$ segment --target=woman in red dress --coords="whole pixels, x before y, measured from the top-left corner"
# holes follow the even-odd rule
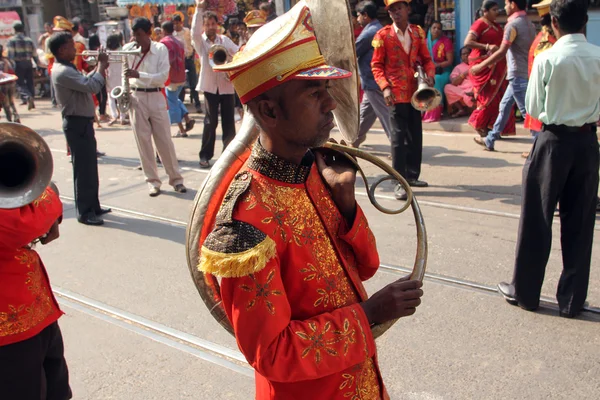
[[[477,105],[469,120],[469,124],[483,137],[487,136],[488,131],[492,128],[499,112],[499,104],[508,83],[505,79],[507,70],[506,62],[504,59],[487,68],[478,75],[469,75],[474,87],[474,94]],[[493,0],[485,0],[481,9],[482,16],[473,23],[463,45],[472,49],[469,59],[469,66],[477,65],[494,53],[499,47],[502,41],[503,31],[502,27],[495,22],[499,8],[498,4]],[[515,118],[512,114],[502,134],[503,135],[515,135]]]

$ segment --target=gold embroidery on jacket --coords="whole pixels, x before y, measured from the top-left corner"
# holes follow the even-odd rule
[[[260,283],[256,278],[254,274],[250,274],[249,277],[254,283],[254,287],[244,284],[240,285],[241,289],[247,292],[255,292],[255,297],[249,301],[246,306],[246,310],[252,309],[256,304],[261,302],[265,304],[267,310],[271,315],[275,315],[275,307],[269,299],[270,296],[281,296],[283,293],[279,290],[272,290],[270,285],[276,273],[274,269],[269,272],[269,273],[264,284]]]
[[[258,186],[251,189],[244,198],[243,202],[246,206],[246,210],[251,210],[258,206],[267,211],[269,215],[262,219],[264,226],[259,228],[269,235],[278,236],[285,242],[301,247],[309,246],[314,261],[299,272],[308,274],[304,281],[314,280],[323,285],[316,289],[316,297],[313,303],[315,307],[321,307],[325,310],[338,308],[356,303],[358,298],[348,278],[322,222],[304,188],[281,186],[266,184],[261,184],[260,179],[254,179]],[[335,217],[327,215],[323,218]]]
[[[23,267],[28,269],[24,284],[34,297],[34,300],[32,304],[8,305],[8,310],[4,312],[0,312],[0,336],[5,336],[14,335],[25,332],[39,324],[53,312],[53,301],[49,293],[49,289],[46,284],[45,277],[36,254],[32,251],[23,249],[20,254],[15,257]]]
[[[350,322],[345,318],[342,330],[335,330],[330,334],[328,334],[331,329],[331,321],[326,322],[322,330],[319,331],[318,325],[315,321],[308,322],[309,332],[296,331],[295,334],[305,341],[309,341],[312,343],[302,351],[301,357],[306,358],[313,350],[315,354],[315,363],[318,365],[321,361],[321,350],[329,355],[335,357],[339,356],[339,352],[334,347],[337,343],[344,342],[343,351],[343,355],[346,356],[350,345],[356,343],[355,334],[355,329],[350,329]]]

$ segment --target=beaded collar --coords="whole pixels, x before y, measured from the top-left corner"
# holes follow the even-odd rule
[[[314,161],[314,154],[309,150],[303,158],[300,164],[293,163],[283,159],[268,151],[263,148],[258,140],[254,146],[248,162],[248,167],[253,170],[272,179],[286,183],[293,184],[300,184],[305,183],[310,171],[312,165]]]

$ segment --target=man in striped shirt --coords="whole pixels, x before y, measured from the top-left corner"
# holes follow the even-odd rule
[[[15,64],[15,73],[18,77],[17,86],[24,105],[26,102],[29,109],[35,108],[34,101],[35,90],[34,89],[33,67],[31,61],[32,57],[38,66],[40,63],[36,52],[36,48],[33,40],[24,35],[24,25],[19,21],[13,24],[15,35],[10,38],[7,44],[8,58]]]

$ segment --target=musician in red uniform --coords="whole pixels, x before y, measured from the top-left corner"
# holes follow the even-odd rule
[[[19,208],[7,209],[0,209],[0,399],[5,400],[65,400],[71,398],[71,391],[69,386],[67,365],[63,355],[64,351],[61,333],[57,320],[63,314],[52,292],[47,273],[41,259],[36,251],[32,249],[31,243],[39,237],[42,244],[47,244],[59,237],[58,225],[62,218],[62,204],[56,192],[48,187],[40,197],[31,203]]]
[[[428,85],[434,87],[435,66],[428,51],[425,32],[417,25],[409,24],[410,0],[385,0],[385,4],[393,23],[379,30],[372,41],[374,51],[371,65],[374,78],[382,91],[387,105],[392,107],[390,113],[393,129],[391,133],[391,141],[392,163],[395,170],[405,177],[411,186],[418,187],[424,187],[428,186],[427,182],[418,179],[421,171],[422,151],[422,122],[421,113],[411,105],[411,98],[417,89],[417,81],[414,77],[417,68],[417,64],[421,64],[427,76]],[[395,190],[395,197],[399,200],[406,200],[407,195],[402,186],[398,184]]]
[[[528,75],[530,75],[535,57],[544,51],[551,48],[556,41],[557,40],[552,29],[551,24],[550,8],[551,0],[544,0],[539,3],[532,6],[537,9],[538,13],[541,18],[540,21],[541,29],[535,38],[530,48],[528,56]],[[542,122],[526,114],[525,118],[524,127],[530,129],[531,134],[535,137],[538,133],[542,131]],[[525,152],[521,154],[523,158],[527,158],[530,152]]]
[[[220,291],[227,316],[234,330],[239,348],[256,372],[256,400],[352,399],[373,400],[388,399],[379,370],[371,325],[414,314],[422,294],[420,281],[397,280],[368,298],[362,282],[372,277],[380,266],[375,238],[355,198],[355,170],[313,148],[322,145],[328,138],[333,125],[333,112],[337,105],[329,92],[329,80],[349,78],[350,72],[326,64],[317,44],[310,10],[302,0],[280,19],[259,29],[231,63],[213,67],[218,71],[225,71],[260,128],[259,138],[241,169],[237,170],[224,198],[211,203],[218,208],[214,228],[202,243],[199,270],[222,278]]]

